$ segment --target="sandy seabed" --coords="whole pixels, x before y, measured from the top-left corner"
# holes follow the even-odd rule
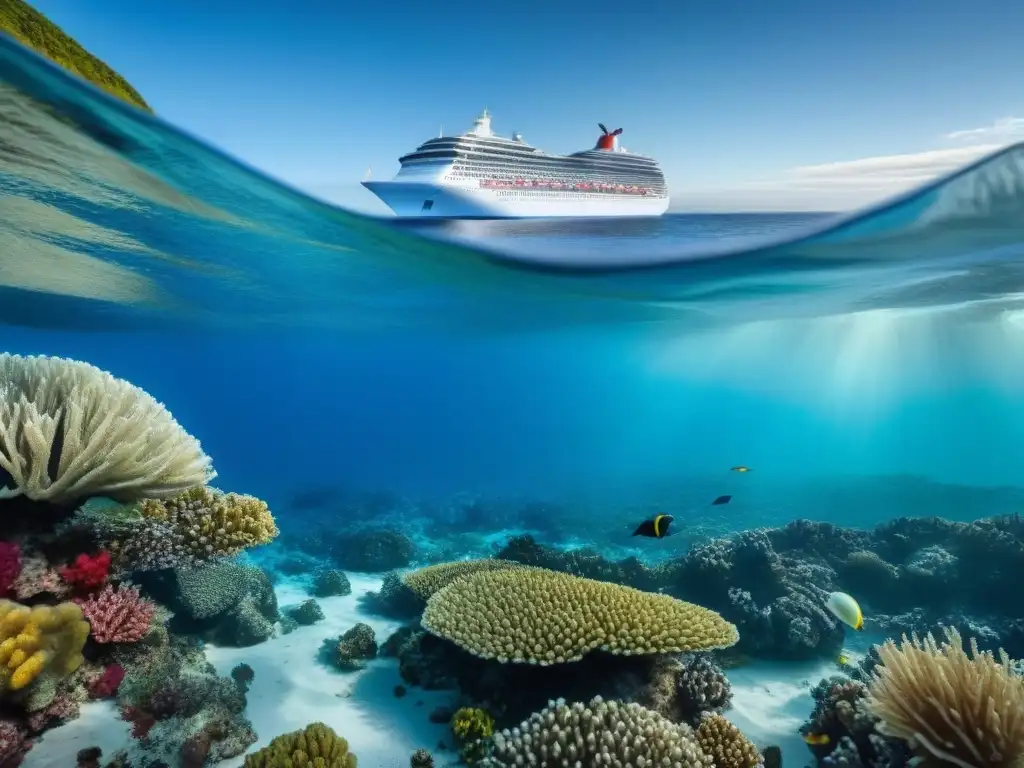
[[[451,743],[448,725],[431,723],[428,716],[435,707],[452,701],[452,693],[409,689],[405,697],[395,698],[394,690],[401,682],[396,659],[377,659],[362,670],[348,673],[330,670],[316,661],[323,640],[337,637],[360,621],[372,626],[381,644],[401,623],[363,612],[359,599],[365,592],[380,589],[381,577],[349,573],[353,593],[343,597],[317,598],[326,619],[246,649],[207,645],[207,657],[221,675],[228,675],[235,665],[246,662],[256,674],[247,696],[247,714],[260,738],[249,750],[258,750],[276,736],[321,720],[347,739],[362,768],[407,768],[411,753],[420,747],[433,751],[437,765],[456,764],[457,753],[436,751],[439,742]],[[727,671],[733,690],[733,705],[726,715],[760,747],[773,744],[781,746],[785,765],[806,765],[812,758],[797,731],[813,709],[810,687],[836,670],[828,663],[781,664],[762,662]],[[47,732],[23,762],[24,768],[74,768],[78,750],[98,745],[107,760],[120,750],[133,747],[129,724],[121,720],[113,701],[84,703],[80,718]],[[302,586],[290,581],[275,586],[279,603],[283,608],[309,598]],[[242,765],[245,758],[241,756],[218,764],[226,768]]]

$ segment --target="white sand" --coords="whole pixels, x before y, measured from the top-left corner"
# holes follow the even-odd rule
[[[362,574],[349,574],[353,590],[347,597],[317,598],[326,619],[249,648],[207,647],[207,657],[221,675],[229,675],[233,666],[244,662],[253,668],[255,677],[249,691],[246,714],[261,738],[249,750],[259,749],[276,736],[321,720],[347,739],[362,768],[407,768],[412,751],[422,747],[434,752],[436,765],[455,760],[456,752],[435,752],[438,741],[452,742],[447,724],[433,725],[427,717],[437,705],[450,703],[451,692],[428,692],[411,687],[404,698],[395,698],[394,687],[401,683],[395,659],[378,659],[359,672],[343,673],[329,669],[316,661],[323,639],[336,638],[361,620],[375,630],[378,643],[382,643],[401,623],[361,613],[358,599],[367,591],[380,589],[381,578]],[[25,768],[74,768],[76,751],[93,745],[102,747],[105,758],[131,745],[130,724],[121,721],[112,701],[83,704],[81,717],[47,733],[22,763]],[[275,588],[281,608],[309,598],[299,585],[284,582]],[[243,756],[218,764],[226,768],[242,765]]]
[[[392,691],[401,682],[395,659],[378,659],[359,672],[342,673],[327,668],[316,661],[323,639],[336,638],[359,621],[371,625],[380,644],[399,626],[399,622],[362,613],[358,598],[381,585],[380,577],[349,573],[353,591],[348,597],[318,598],[326,619],[249,648],[207,647],[207,657],[221,675],[229,675],[232,667],[243,662],[251,666],[256,674],[248,695],[247,715],[261,738],[249,751],[259,749],[277,735],[298,729],[319,719],[347,739],[362,768],[407,768],[412,751],[422,747],[434,752],[436,765],[455,764],[456,753],[434,751],[438,741],[451,742],[448,726],[429,723],[428,715],[437,705],[450,703],[451,692],[427,692],[410,687],[405,698],[395,698]],[[733,688],[733,703],[726,715],[759,747],[775,744],[781,748],[784,766],[802,766],[811,763],[811,755],[797,731],[814,709],[810,690],[821,679],[838,673],[836,666],[828,661],[800,663],[758,662],[726,672]],[[83,704],[81,718],[46,733],[22,764],[27,768],[72,768],[78,749],[100,745],[106,758],[133,744],[129,724],[122,721],[112,701]],[[286,581],[275,588],[281,608],[309,598],[300,585]],[[219,764],[225,768],[242,765],[243,756]]]
[[[776,662],[758,661],[748,665],[726,671],[733,693],[732,706],[725,714],[759,749],[772,744],[781,748],[783,766],[803,766],[813,763],[813,757],[798,731],[810,716],[814,706],[811,690],[822,678],[840,674],[835,664],[827,661],[797,662]]]

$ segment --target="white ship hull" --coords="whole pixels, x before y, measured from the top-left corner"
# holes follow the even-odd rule
[[[363,181],[363,185],[387,205],[398,217],[421,218],[489,218],[602,217],[658,217],[666,212],[670,198],[629,194],[566,192],[537,189],[495,189],[414,181],[387,181]]]

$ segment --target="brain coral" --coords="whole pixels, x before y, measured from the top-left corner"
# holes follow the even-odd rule
[[[435,564],[404,574],[401,578],[403,584],[424,600],[429,599],[432,595],[458,578],[486,570],[521,569],[529,567],[509,560],[491,558],[448,562]]]
[[[528,765],[543,766],[566,765],[598,766],[664,766],[668,768],[712,768],[712,761],[699,747],[689,726],[675,723],[634,703],[624,704],[595,697],[589,704],[575,703],[569,706],[561,698],[516,727],[495,734],[492,755],[480,763],[488,768]]]
[[[100,495],[127,502],[146,497],[166,497],[209,481],[215,474],[197,439],[188,434],[162,405],[143,390],[87,363],[55,357],[25,356],[0,354],[0,492],[0,498],[22,494],[32,499],[61,503]]]
[[[739,639],[736,627],[711,610],[663,595],[538,568],[482,571],[456,580],[429,599],[421,622],[428,631],[453,642],[476,656],[507,662],[547,665],[581,660],[588,651],[600,650],[623,655],[688,652],[733,646]]]

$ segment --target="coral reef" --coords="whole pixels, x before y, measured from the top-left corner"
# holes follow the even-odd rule
[[[320,569],[314,575],[312,586],[312,594],[317,597],[343,596],[351,594],[352,588],[347,576],[341,571],[333,569]]]
[[[466,765],[473,765],[479,762],[486,754],[488,744],[487,740],[491,737],[494,731],[494,720],[489,713],[482,709],[474,707],[463,707],[455,712],[450,723],[453,736],[460,749],[460,756]]]
[[[577,702],[571,705],[560,699],[511,730],[506,729],[495,734],[492,754],[482,761],[482,765],[496,768],[500,766],[545,765],[566,761],[570,764],[597,765],[660,765],[685,768],[713,768],[712,758],[702,751],[690,726],[674,723],[636,704],[623,704],[613,701],[605,701],[598,697],[585,704]]]
[[[965,652],[962,638],[954,628],[946,628],[945,641],[940,644],[930,635],[923,640],[904,638],[898,647],[891,639],[879,647],[880,665],[875,668],[868,690],[868,710],[880,719],[878,729],[882,734],[914,744],[919,760],[980,768],[1011,768],[1024,762],[1024,680],[1014,674],[1008,656],[1003,652],[998,662],[992,654],[979,651],[976,642],[971,641],[971,654]]]
[[[278,536],[279,531],[266,503],[252,496],[224,492],[208,487],[198,487],[186,490],[168,499],[144,499],[131,507],[108,517],[109,525],[100,527],[105,543],[122,567],[129,566],[133,571],[199,567],[207,563],[236,555],[245,549],[269,543]]]
[[[547,665],[576,661],[595,649],[627,655],[693,651],[729,647],[738,641],[736,628],[714,612],[670,597],[539,568],[482,570],[454,581],[429,599],[421,621],[425,629],[453,642],[476,656],[507,662]]]
[[[525,566],[513,561],[492,558],[439,563],[406,573],[401,577],[402,583],[425,602],[434,594],[457,579],[482,571],[508,569],[521,569]]]
[[[340,669],[348,671],[362,668],[367,660],[377,658],[378,648],[373,629],[365,623],[357,623],[340,637],[334,647],[332,658],[335,665]]]
[[[410,768],[433,768],[434,762],[432,754],[427,749],[418,749],[410,756]]]
[[[139,641],[148,632],[157,607],[151,602],[141,597],[137,587],[115,586],[108,584],[99,592],[84,599],[75,599],[91,627],[91,635],[97,643],[127,643]]]
[[[391,530],[363,530],[337,535],[332,550],[333,558],[340,567],[350,570],[365,572],[383,572],[408,566],[416,555],[416,547],[410,538],[403,533]]]
[[[171,496],[192,487],[205,485],[214,475],[210,459],[204,454],[198,441],[185,432],[166,408],[141,389],[87,363],[55,357],[0,354],[0,426],[0,497],[24,494],[27,498],[59,504],[101,495],[124,501]]]
[[[299,625],[308,626],[324,619],[325,617],[320,605],[314,599],[304,600],[301,604],[289,607],[285,611],[286,615],[292,619]]]
[[[243,764],[244,768],[356,768],[357,762],[356,757],[348,752],[348,745],[345,739],[339,736],[330,727],[318,722],[309,725],[304,729],[279,736],[273,739],[266,747],[246,756]]]

